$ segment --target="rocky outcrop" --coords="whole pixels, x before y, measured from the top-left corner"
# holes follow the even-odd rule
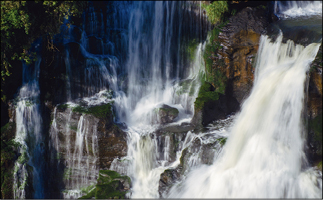
[[[59,160],[59,164],[60,169],[57,173],[57,177],[62,176],[63,182],[62,188],[66,190],[73,190],[87,187],[91,184],[95,183],[98,177],[99,170],[108,170],[112,161],[116,158],[125,156],[127,152],[126,133],[121,130],[118,126],[113,123],[113,112],[110,104],[106,104],[93,106],[76,106],[72,107],[68,104],[58,105],[53,113],[50,131],[51,156],[51,160]],[[63,194],[64,197],[71,197],[75,198],[75,196],[66,196],[67,194]]]
[[[309,79],[308,87],[307,102],[307,117],[308,125],[307,129],[308,133],[307,138],[307,147],[306,152],[309,159],[312,164],[316,165],[320,162],[322,167],[322,43],[319,50],[319,51],[316,57],[311,66],[308,79]]]
[[[195,103],[195,113],[192,122],[198,127],[202,127],[217,119],[223,119],[228,115],[239,110],[242,102],[250,93],[253,83],[255,67],[253,63],[255,59],[259,44],[260,35],[265,33],[269,22],[269,18],[266,8],[262,6],[257,7],[248,7],[241,10],[235,15],[230,17],[227,24],[221,28],[219,34],[212,36],[214,41],[211,41],[213,51],[209,52],[211,55],[204,59],[213,59],[210,61],[206,60],[207,66],[207,73],[211,74],[210,80],[211,86],[206,86],[203,90],[203,84]]]
[[[202,164],[210,165],[213,163],[215,155],[217,149],[219,149],[225,144],[226,138],[219,138],[212,142],[205,144],[203,144],[199,138],[195,138],[189,146],[182,150],[180,160],[180,164],[175,168],[165,170],[160,176],[159,185],[158,191],[161,198],[166,198],[171,188],[179,181],[184,178],[184,175],[188,173],[190,168],[197,165]],[[189,135],[185,135],[185,139]]]
[[[216,89],[209,83],[205,82],[201,87],[197,98],[195,102],[195,112],[193,117],[192,122],[198,130],[202,126],[204,127],[215,120],[224,119],[230,114],[239,110],[240,108],[239,102],[235,98],[228,94],[224,95],[220,93],[216,93],[214,90]]]
[[[265,8],[259,7],[255,8],[247,7],[242,10],[230,18],[228,24],[222,28],[218,38],[223,48],[218,53],[222,59],[224,59],[225,66],[220,69],[227,78],[227,86],[226,95],[231,95],[241,103],[249,94],[253,83],[254,75],[254,68],[253,64],[258,48],[260,35],[265,33],[269,23]]]

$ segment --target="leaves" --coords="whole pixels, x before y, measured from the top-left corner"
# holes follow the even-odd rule
[[[228,6],[227,1],[213,1],[210,5],[202,4],[202,6],[206,11],[209,21],[213,24],[215,24],[221,21],[223,14],[228,11]]]
[[[28,64],[35,60],[35,56],[28,50],[34,40],[42,36],[50,37],[51,38],[58,33],[63,22],[69,15],[80,16],[82,12],[87,4],[85,1],[1,1],[1,88],[5,88],[5,78],[10,76],[14,70],[12,66],[12,60],[23,60]],[[2,95],[5,95],[4,90],[1,90]]]

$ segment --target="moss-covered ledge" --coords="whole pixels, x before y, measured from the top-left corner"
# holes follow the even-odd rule
[[[127,198],[126,194],[130,191],[131,183],[131,179],[127,176],[123,176],[116,172],[117,171],[107,170],[100,170],[99,173],[99,177],[98,177],[96,186],[89,190],[89,192],[85,195],[79,198],[80,199],[93,199],[91,198],[100,199],[125,199]]]

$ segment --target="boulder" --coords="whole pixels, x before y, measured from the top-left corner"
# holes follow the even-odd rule
[[[165,104],[164,104],[159,108],[158,109],[158,114],[161,124],[164,124],[173,122],[176,117],[178,116],[179,112],[176,108],[171,107]]]

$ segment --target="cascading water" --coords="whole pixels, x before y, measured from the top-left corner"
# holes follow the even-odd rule
[[[276,1],[275,0],[274,11],[276,15],[289,18],[304,16],[318,15],[322,14],[322,2],[320,1]]]
[[[32,197],[31,194],[26,195],[26,188],[31,182],[35,191],[33,198],[44,198],[44,187],[43,189],[44,181],[43,179],[44,175],[44,146],[42,132],[42,118],[40,113],[39,96],[39,86],[38,82],[39,74],[39,67],[41,60],[39,56],[37,60],[33,65],[23,64],[23,85],[20,90],[16,107],[16,123],[17,128],[15,140],[20,146],[19,151],[21,155],[15,164],[14,175],[14,198],[21,198]]]
[[[131,177],[133,182],[132,194],[131,197],[136,198],[144,197],[147,198],[158,198],[158,184],[160,175],[167,167],[174,166],[179,162],[169,163],[169,147],[167,147],[169,138],[165,137],[165,145],[164,149],[158,149],[158,142],[157,137],[154,133],[161,122],[157,114],[159,108],[164,104],[169,105],[179,110],[177,119],[177,123],[190,122],[194,112],[194,103],[200,84],[200,75],[203,74],[204,68],[202,56],[204,45],[199,44],[194,54],[195,58],[188,68],[183,68],[183,60],[181,51],[180,40],[183,34],[181,28],[182,25],[180,21],[183,17],[184,13],[180,9],[181,4],[177,2],[141,2],[135,4],[133,9],[130,13],[130,18],[128,30],[129,34],[128,55],[126,66],[126,70],[128,74],[128,82],[127,95],[117,98],[115,103],[120,121],[126,122],[128,135],[128,163],[120,169],[120,162],[116,162],[112,164],[110,169],[125,173]],[[183,93],[183,84],[184,80],[189,87]],[[197,33],[201,31],[194,27]],[[163,155],[159,156],[159,152],[163,152]]]
[[[284,45],[281,34],[273,44],[267,36],[261,36],[254,87],[250,96],[245,102],[240,114],[217,122],[202,133],[190,131],[178,134],[158,134],[162,128],[181,126],[189,124],[194,113],[194,102],[199,90],[201,79],[204,73],[204,63],[202,56],[205,46],[206,18],[201,9],[201,4],[174,2],[108,2],[105,9],[96,10],[91,5],[84,14],[82,29],[75,26],[68,26],[68,21],[62,26],[61,41],[65,48],[63,56],[66,78],[66,104],[55,106],[49,133],[49,150],[53,168],[64,165],[62,198],[77,198],[83,195],[83,188],[96,184],[99,169],[98,136],[97,126],[100,120],[90,115],[72,112],[80,105],[87,107],[113,103],[116,122],[122,124],[128,135],[127,140],[128,149],[127,156],[113,160],[109,169],[131,176],[132,184],[131,193],[126,194],[131,198],[157,198],[161,197],[186,198],[243,197],[248,198],[273,197],[277,198],[290,197],[321,197],[322,186],[321,173],[307,166],[303,148],[304,144],[301,114],[304,95],[304,83],[309,64],[315,57],[319,44],[314,43],[307,46],[296,45],[290,40]],[[28,76],[20,90],[16,113],[17,130],[16,141],[21,144],[20,152],[22,155],[15,165],[15,198],[26,198],[27,180],[32,180],[35,198],[45,198],[43,153],[42,118],[40,114],[38,77],[40,57],[33,67],[24,66],[24,74]],[[160,194],[158,190],[162,173],[167,169],[175,169],[181,164],[185,175],[167,192]],[[302,11],[300,15],[320,12],[313,8],[314,3],[289,3],[275,2],[276,15],[294,18],[289,9],[307,5],[309,12]],[[177,110],[178,114],[171,122],[165,125],[159,111],[165,107]],[[187,43],[196,41],[192,55],[187,55]],[[65,111],[59,111],[61,106],[66,106]],[[177,141],[176,147],[172,144]]]
[[[282,44],[282,36],[281,34],[273,44],[267,36],[261,37],[256,70],[256,75],[253,89],[249,97],[244,103],[241,112],[235,121],[227,142],[220,157],[210,166],[203,166],[191,172],[182,184],[173,188],[168,197],[173,198],[300,198],[322,198],[322,185],[321,174],[312,168],[308,168],[303,150],[304,143],[301,113],[303,108],[304,84],[309,65],[314,59],[321,44],[312,43],[306,47],[295,45],[290,39],[286,44]]]

